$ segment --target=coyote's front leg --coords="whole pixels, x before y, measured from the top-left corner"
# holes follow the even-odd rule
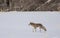
[[[33,32],[36,32],[36,28],[34,26]]]
[[[41,27],[39,27],[40,31],[41,33]]]

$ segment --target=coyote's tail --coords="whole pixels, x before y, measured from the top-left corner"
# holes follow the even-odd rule
[[[46,31],[48,30],[43,26],[42,25],[42,29]]]

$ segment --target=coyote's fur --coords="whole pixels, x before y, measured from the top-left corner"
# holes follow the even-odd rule
[[[36,30],[33,30],[33,32],[37,30],[36,29],[38,26],[41,32],[41,29],[45,30],[43,31],[47,31],[45,27],[41,24],[40,23],[36,23],[30,22],[29,26],[30,25]]]

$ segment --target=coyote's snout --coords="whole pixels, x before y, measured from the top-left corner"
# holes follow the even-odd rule
[[[36,23],[30,22],[29,25],[30,25],[35,29],[32,31],[36,31],[36,29],[38,26],[41,32],[41,29],[45,30],[43,31],[47,31],[45,27],[41,24],[40,23]]]

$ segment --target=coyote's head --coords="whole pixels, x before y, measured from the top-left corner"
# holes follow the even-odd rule
[[[33,25],[35,23],[31,22],[30,21],[29,25]]]

